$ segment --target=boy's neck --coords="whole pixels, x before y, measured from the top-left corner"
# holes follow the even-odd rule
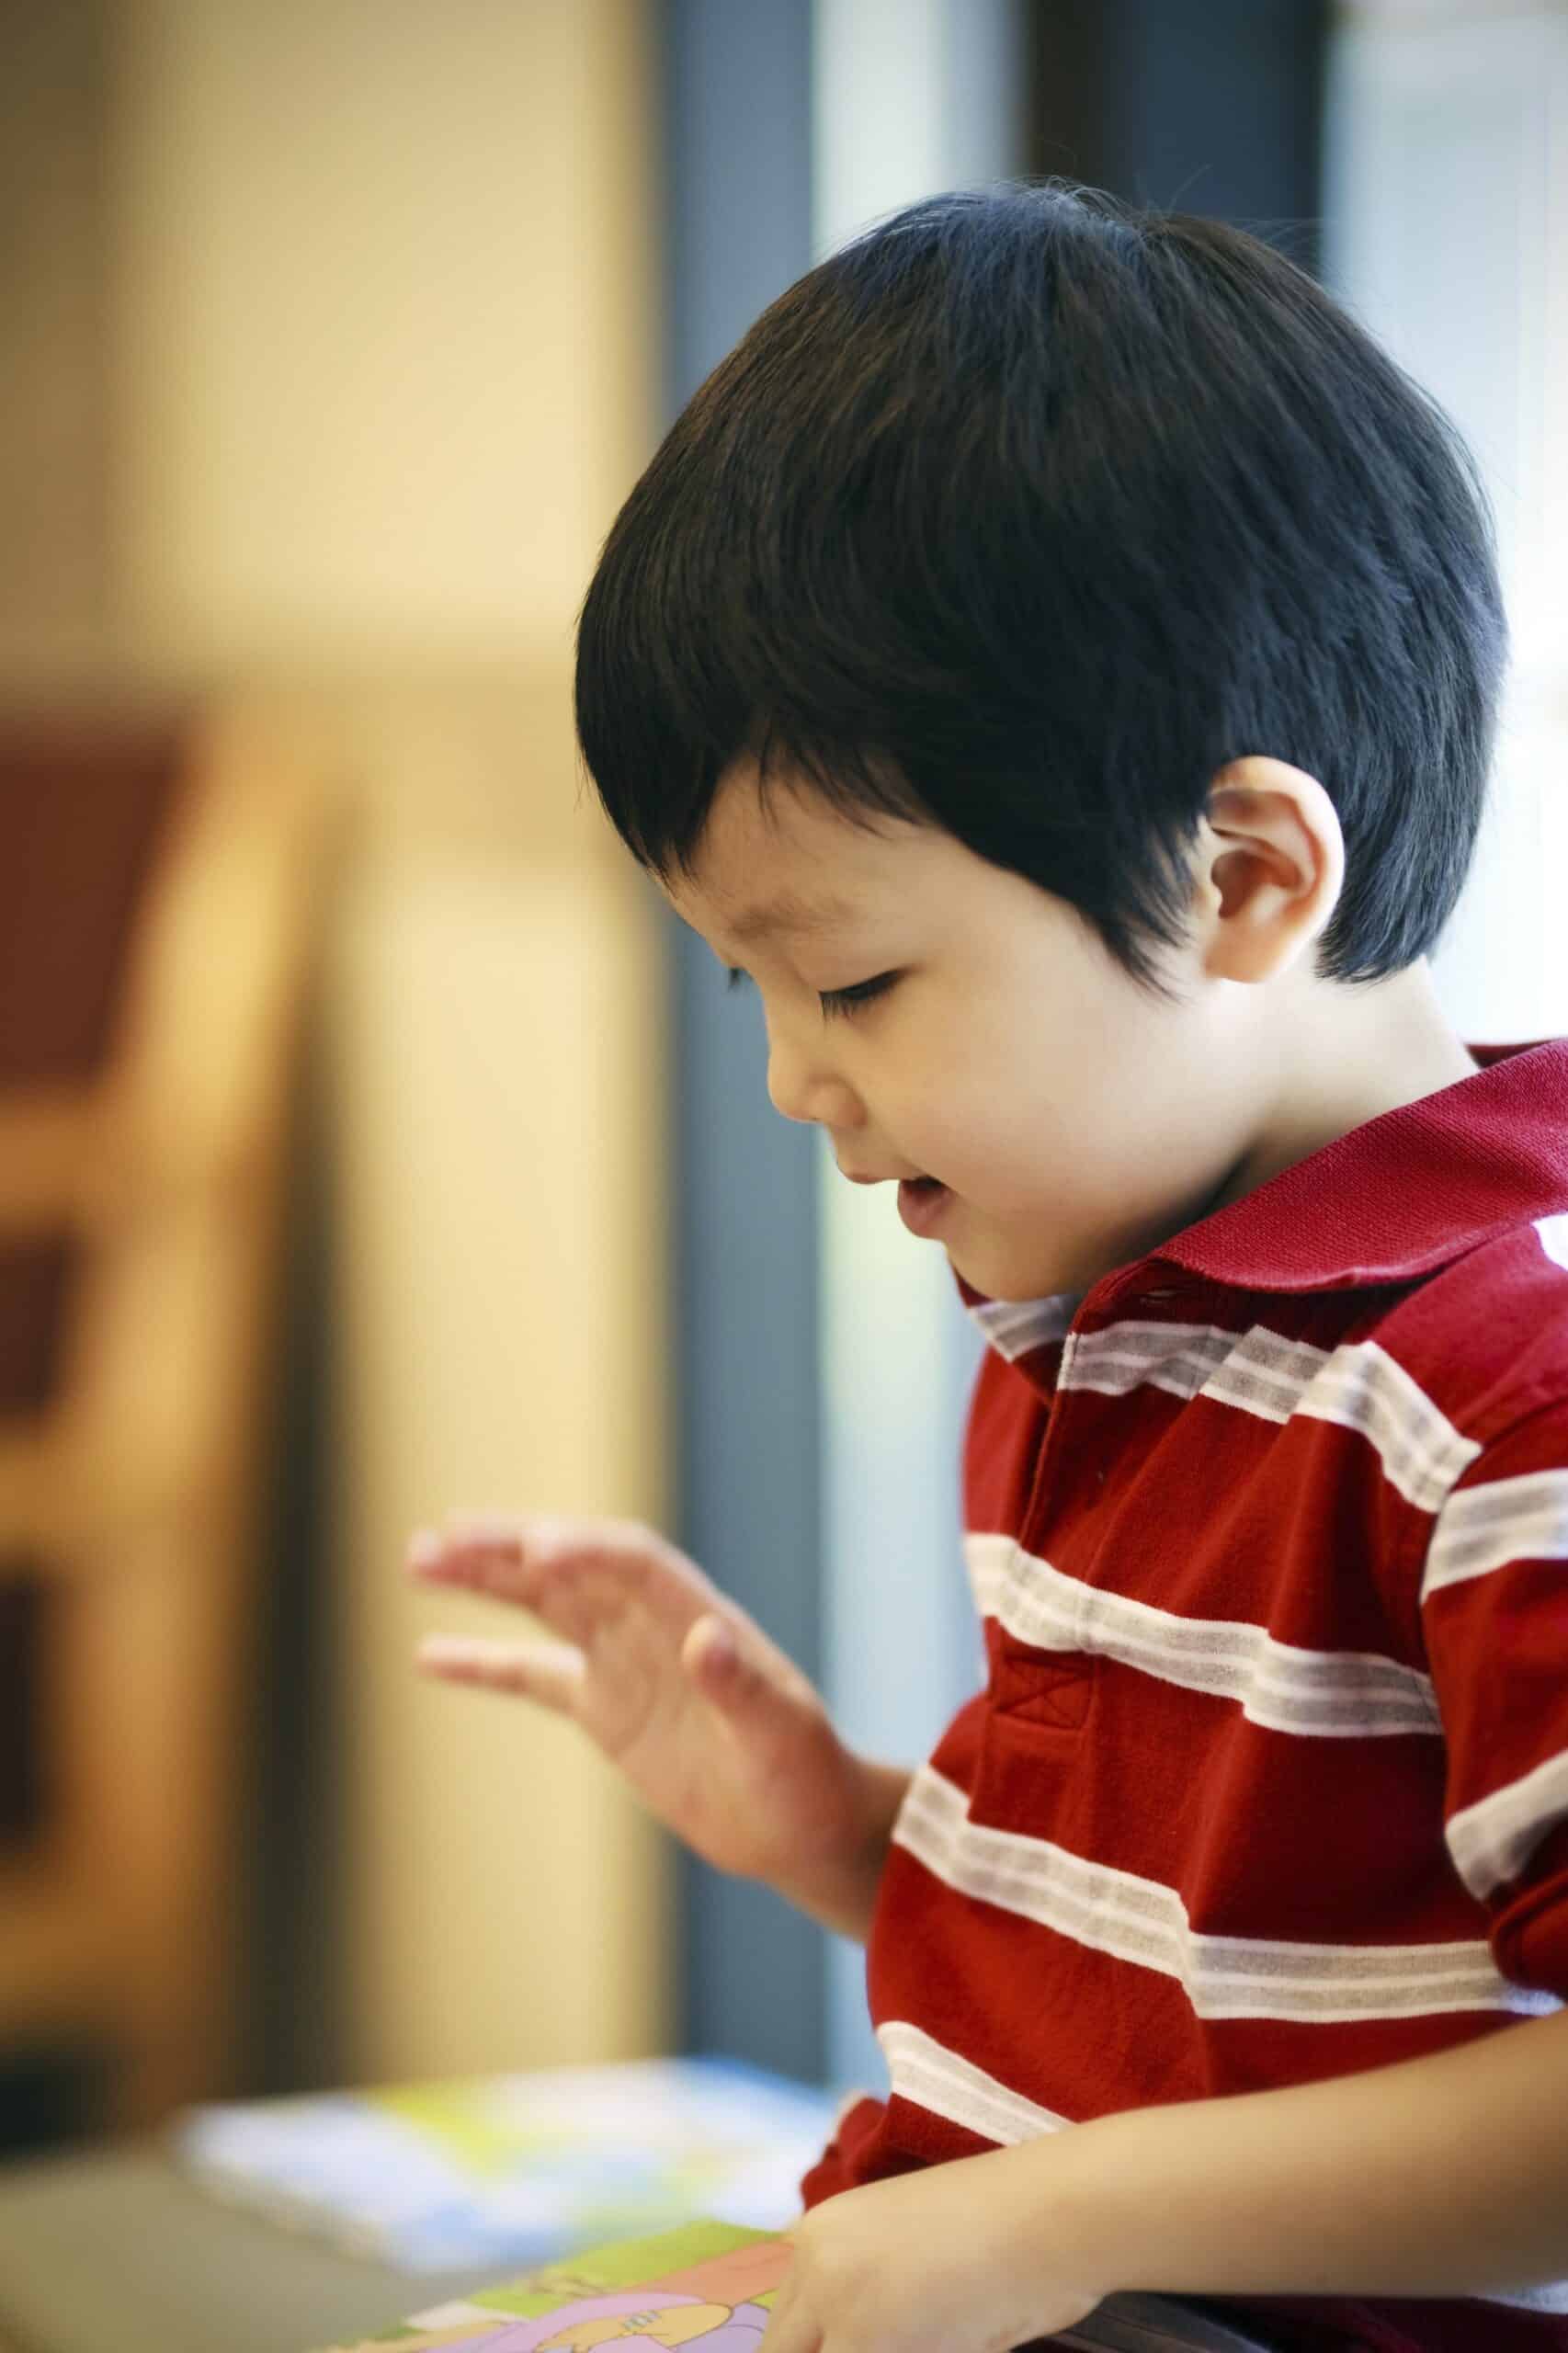
[[[1247,1152],[1205,1214],[1235,1200],[1361,1124],[1473,1075],[1479,1066],[1448,1020],[1437,996],[1426,958],[1385,980],[1354,986],[1303,978],[1281,1002],[1280,1086]]]

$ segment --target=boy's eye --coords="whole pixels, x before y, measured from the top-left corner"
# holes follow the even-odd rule
[[[830,1017],[849,1014],[889,991],[896,981],[897,974],[884,974],[848,989],[821,993],[820,999],[824,1015]]]
[[[819,992],[819,999],[825,1017],[851,1015],[860,1006],[885,994],[894,983],[899,975],[891,973],[882,975],[844,990]],[[729,968],[726,987],[731,991],[750,978],[741,968]]]

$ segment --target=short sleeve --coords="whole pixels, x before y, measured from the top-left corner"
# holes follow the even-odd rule
[[[1534,1413],[1483,1446],[1445,1498],[1430,1532],[1420,1590],[1426,1645],[1448,1749],[1444,1839],[1460,1878],[1487,1913],[1493,1956],[1507,1979],[1568,1998],[1568,1399]]]

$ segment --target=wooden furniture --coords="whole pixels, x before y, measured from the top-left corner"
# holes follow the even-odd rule
[[[0,2049],[83,2038],[108,2057],[110,2124],[149,2123],[183,2098],[225,2087],[235,2007],[238,1823],[248,1733],[244,1649],[257,1600],[253,1529],[263,1467],[287,1116],[327,805],[318,769],[253,710],[130,708],[108,701],[67,711],[0,711],[0,1584],[10,1642],[0,1673],[10,1803],[0,1803]]]

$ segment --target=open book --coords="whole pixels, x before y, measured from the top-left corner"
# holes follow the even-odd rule
[[[425,2353],[425,2348],[466,2347],[469,2353],[588,2353],[628,2338],[662,2347],[701,2347],[701,2353],[756,2353],[790,2258],[790,2244],[778,2235],[715,2222],[697,2222],[662,2234],[605,2245],[537,2269],[502,2286],[417,2313],[404,2327],[330,2353]],[[1040,2342],[1090,2353],[1270,2353],[1265,2340],[1237,2331],[1181,2302],[1147,2294],[1111,2298],[1074,2329]]]

